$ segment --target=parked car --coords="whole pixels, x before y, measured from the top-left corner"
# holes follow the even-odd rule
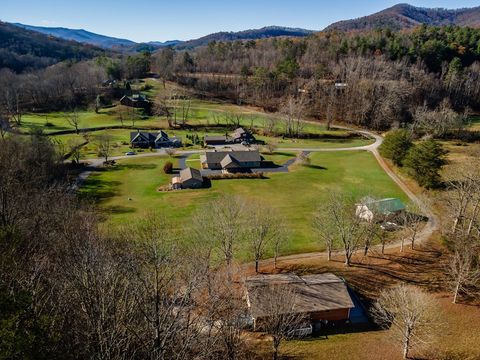
[[[398,229],[398,225],[396,223],[390,222],[385,222],[380,225],[380,226],[382,230],[389,231],[396,231]]]
[[[132,151],[128,151],[130,152],[126,152],[125,155],[127,156],[131,156],[136,155],[136,152]]]

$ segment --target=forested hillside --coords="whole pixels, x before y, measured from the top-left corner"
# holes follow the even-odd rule
[[[192,52],[177,52],[173,55],[170,49],[156,54],[154,63],[161,76],[172,78],[201,92],[229,98],[238,103],[244,102],[258,105],[270,110],[281,110],[287,99],[291,97],[304,104],[310,115],[321,119],[349,121],[359,125],[377,128],[388,128],[398,122],[411,123],[419,110],[438,111],[442,106],[461,113],[480,107],[480,30],[460,27],[432,27],[423,26],[408,32],[394,32],[387,29],[355,34],[322,32],[304,39],[272,39],[243,42],[213,42]],[[347,84],[341,89],[335,87],[335,81]],[[211,76],[211,74],[226,74],[229,76]]]
[[[480,26],[480,7],[453,10],[437,8],[421,8],[406,4],[399,4],[392,7],[371,15],[355,19],[340,21],[330,25],[324,30],[336,30],[347,31],[358,30],[363,31],[378,28],[389,28],[393,30],[397,30],[416,27],[422,24],[438,26],[447,26],[451,25],[476,27]]]
[[[0,68],[8,68],[16,72],[21,72],[28,69],[40,69],[64,60],[76,60],[89,59],[104,53],[101,49],[88,45],[84,45],[76,42],[63,40],[54,37],[50,37],[36,32],[26,30],[10,24],[0,22]]]
[[[304,37],[314,33],[314,31],[302,29],[273,26],[257,29],[248,30],[237,32],[221,32],[215,33],[196,39],[180,43],[176,46],[178,49],[193,48],[206,45],[213,41],[225,41],[248,40],[255,40],[267,38],[284,37],[286,36],[291,37]]]
[[[12,24],[21,28],[41,33],[46,35],[50,35],[61,39],[72,40],[81,43],[89,44],[104,48],[120,48],[124,47],[128,48],[137,44],[130,40],[111,37],[94,33],[81,29],[72,29],[56,27],[44,27],[18,24]]]

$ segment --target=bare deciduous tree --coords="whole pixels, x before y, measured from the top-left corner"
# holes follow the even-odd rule
[[[206,302],[205,315],[211,325],[209,327],[209,336],[215,343],[211,352],[214,358],[222,358],[230,360],[240,359],[245,357],[246,347],[246,342],[242,335],[244,324],[244,320],[247,313],[246,301],[243,298],[242,286],[239,286],[242,279],[239,279],[239,271],[237,267],[234,269],[229,269],[225,272],[220,270],[215,272],[211,276],[209,295]],[[232,277],[235,277],[237,281],[232,282]]]
[[[329,209],[323,206],[320,206],[315,213],[313,219],[313,226],[326,248],[328,261],[331,261],[332,252],[335,247],[335,241],[336,237],[334,235],[336,230],[333,226],[330,216]],[[330,227],[330,229],[327,228]]]
[[[478,293],[477,287],[480,282],[480,268],[479,247],[478,243],[474,243],[471,239],[454,239],[454,252],[450,255],[449,266],[447,270],[448,274],[448,285],[453,294],[453,303],[457,303],[458,297],[461,294],[474,294]]]
[[[259,270],[259,263],[265,255],[267,248],[270,243],[274,243],[276,238],[284,236],[282,222],[278,216],[276,215],[274,210],[263,206],[259,204],[255,204],[247,206],[246,213],[248,225],[248,236],[255,263],[255,270],[257,274]]]
[[[75,108],[74,110],[66,115],[67,120],[68,124],[74,128],[77,135],[79,133],[80,119],[80,117]]]
[[[356,203],[352,197],[342,194],[336,193],[332,193],[327,200],[322,206],[318,220],[324,222],[324,226],[317,222],[316,228],[320,233],[321,238],[328,244],[327,248],[332,244],[339,244],[343,249],[345,260],[345,265],[350,266],[351,259],[360,246],[373,236],[374,222],[367,222],[362,220],[356,213]]]
[[[202,229],[196,231],[203,231],[203,237],[209,237],[214,245],[213,248],[219,251],[225,262],[227,267],[231,267],[235,251],[239,245],[240,241],[246,237],[245,214],[245,201],[241,198],[233,196],[223,196],[209,203],[208,210],[197,215],[197,223],[204,224],[209,224]]]
[[[163,359],[170,358],[174,353],[179,359],[186,358],[191,348],[192,344],[199,335],[198,317],[193,310],[194,297],[203,280],[201,275],[194,269],[188,256],[181,256],[183,252],[178,249],[174,231],[165,231],[168,227],[163,217],[155,213],[147,213],[145,217],[134,226],[124,229],[123,234],[134,246],[137,262],[131,270],[132,275],[136,278],[134,295],[136,299],[136,305],[142,316],[143,324],[139,325],[145,340],[146,352],[152,354],[152,359]]]
[[[407,359],[412,348],[417,346],[428,345],[436,334],[434,333],[440,325],[439,312],[436,302],[431,296],[416,288],[404,285],[400,285],[390,289],[382,291],[377,301],[372,310],[372,314],[376,322],[380,325],[389,329],[389,334],[395,342],[401,345],[404,360]]]
[[[268,333],[272,336],[273,360],[277,360],[281,343],[284,339],[288,337],[290,332],[300,326],[305,320],[304,316],[296,310],[296,293],[291,289],[277,285],[273,285],[268,287],[263,287],[256,290],[257,292],[256,296],[259,302],[263,304],[262,308],[263,314],[261,321],[258,325],[258,328]]]
[[[266,135],[273,136],[277,133],[276,132],[278,121],[274,116],[264,116],[263,121],[263,130],[265,134]]]
[[[282,108],[282,114],[284,114],[284,135],[287,137],[296,137],[298,138],[301,134],[305,125],[302,119],[305,109],[305,104],[303,98],[297,99],[293,97],[289,97],[285,102]]]
[[[166,154],[170,157],[173,157],[176,153],[176,149],[174,148],[165,148],[164,150]]]
[[[474,153],[467,165],[454,166],[451,172],[451,176],[452,180],[447,184],[450,191],[446,194],[446,201],[447,209],[450,210],[453,221],[452,228],[448,232],[455,236],[470,236],[474,227],[479,224],[480,216],[480,162]]]
[[[407,238],[410,242],[411,249],[414,249],[417,236],[422,225],[424,221],[424,217],[421,215],[420,207],[413,205],[407,207],[407,209],[402,213],[401,218],[404,227],[408,233],[408,238]],[[401,247],[400,251],[403,252],[404,248],[404,243],[405,239],[403,236],[401,242]]]
[[[103,158],[105,162],[108,162],[112,149],[112,137],[108,134],[103,134],[99,136],[98,135],[97,141],[98,155]]]
[[[81,140],[77,139],[71,139],[73,140],[69,141],[68,146],[70,154],[72,161],[78,164],[80,163],[81,153],[82,147],[84,143]]]

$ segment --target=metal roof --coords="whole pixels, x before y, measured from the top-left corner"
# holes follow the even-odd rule
[[[397,212],[407,209],[403,203],[400,199],[396,198],[389,198],[377,200],[371,198],[367,198],[362,201],[362,205],[366,206],[371,210],[381,214],[386,215]]]

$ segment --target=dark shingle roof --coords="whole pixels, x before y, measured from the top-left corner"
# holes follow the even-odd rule
[[[184,181],[192,179],[193,179],[197,180],[201,182],[203,181],[203,178],[200,171],[197,169],[192,168],[188,167],[180,171],[180,176],[183,182]]]
[[[225,169],[232,168],[237,168],[235,167],[241,166],[236,159],[229,154],[225,156],[220,163],[221,167]]]
[[[221,163],[222,161],[227,155],[235,160],[240,163],[247,162],[260,162],[262,159],[260,154],[257,149],[253,151],[220,151],[206,152],[206,159],[207,163]]]
[[[294,274],[259,275],[247,278],[246,283],[251,314],[255,318],[261,317],[266,315],[267,303],[269,300],[265,294],[268,293],[266,289],[271,286],[285,287],[295,293],[295,311],[299,313],[308,313],[340,309],[346,309],[353,308],[354,305],[344,281],[335,275],[330,273],[310,275],[300,277]]]
[[[154,142],[157,140],[161,140],[162,138],[166,141],[170,140],[168,136],[165,132],[161,131],[157,132],[159,133],[154,133],[135,131],[137,132],[131,132],[130,134],[130,138],[131,142],[135,140],[139,137],[143,140],[142,141]]]
[[[154,141],[157,135],[146,132],[142,132],[136,131],[137,132],[132,132],[130,133],[130,137],[131,141],[133,141],[140,137],[142,141]]]

